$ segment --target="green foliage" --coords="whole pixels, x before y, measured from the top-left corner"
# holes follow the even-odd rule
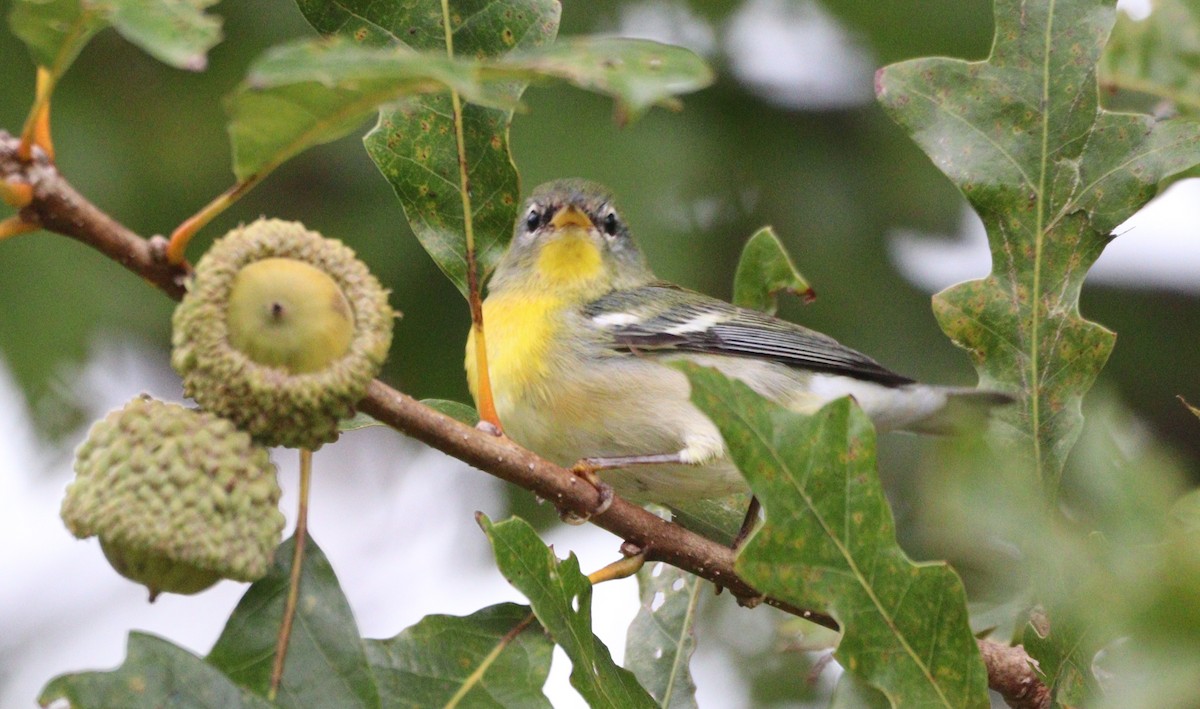
[[[1079,316],[1078,299],[1084,276],[1110,239],[1110,232],[1153,196],[1160,181],[1200,162],[1200,124],[1178,120],[1155,122],[1150,116],[1113,113],[1098,107],[1095,67],[1114,20],[1112,0],[1070,0],[1032,5],[996,0],[996,39],[989,59],[980,63],[941,58],[918,59],[883,68],[877,77],[878,99],[967,197],[987,227],[993,260],[993,273],[985,279],[957,285],[935,297],[934,310],[945,333],[972,354],[984,385],[1015,391],[1022,404],[1005,416],[1013,431],[1026,438],[1037,476],[1051,496],[1056,494],[1064,461],[1083,424],[1079,404],[1113,349],[1113,333]]]
[[[529,606],[507,603],[485,608],[465,617],[430,615],[391,640],[366,640],[367,657],[379,685],[383,707],[408,707],[441,706],[534,708],[551,706],[542,691],[550,668],[553,644],[532,617]]]
[[[1162,0],[1144,23],[1121,18],[1102,56],[1115,13],[1109,0],[1061,0],[1047,4],[997,0],[995,45],[986,62],[923,58],[885,68],[877,77],[880,101],[966,196],[988,227],[994,272],[936,296],[933,307],[945,332],[972,354],[985,385],[1016,392],[1022,403],[1003,422],[1020,450],[971,440],[953,442],[929,478],[922,514],[940,515],[939,538],[985,585],[1006,577],[996,615],[1012,616],[1059,704],[1114,706],[1186,706],[1200,681],[1200,549],[1197,492],[1180,499],[1179,473],[1168,456],[1132,455],[1118,434],[1135,425],[1103,410],[1068,459],[1082,428],[1081,403],[1112,349],[1113,334],[1078,313],[1082,279],[1120,224],[1170,179],[1200,163],[1200,124],[1101,110],[1096,84],[1170,102],[1184,114],[1197,109],[1197,7],[1187,0]],[[393,188],[417,237],[460,292],[468,291],[467,265],[473,257],[481,279],[506,247],[521,194],[509,144],[509,127],[526,85],[558,81],[613,97],[619,124],[713,80],[702,60],[685,50],[644,41],[579,36],[556,42],[561,6],[552,0],[396,0],[297,0],[306,20],[327,37],[284,44],[261,56],[228,102],[235,174],[241,181],[259,177],[305,149],[347,134],[382,106],[378,124],[365,139],[368,153]],[[894,521],[875,472],[874,432],[858,408],[843,400],[808,418],[774,407],[740,385],[703,370],[691,370],[696,402],[717,424],[767,512],[767,521],[742,552],[736,568],[760,590],[796,605],[829,611],[844,627],[836,656],[847,669],[834,693],[833,706],[984,706],[986,676],[968,625],[963,584],[945,564],[914,564],[897,544]],[[591,586],[574,556],[559,561],[522,520],[494,524],[483,518],[500,570],[532,603],[491,606],[466,617],[431,615],[391,640],[362,640],[328,561],[312,543],[303,569],[301,601],[278,703],[284,706],[550,706],[542,691],[555,642],[572,660],[571,684],[593,706],[694,706],[696,690],[689,670],[700,581],[662,565],[638,574],[643,607],[627,635],[627,672],[592,633]],[[292,542],[284,543],[270,574],[248,590],[206,662],[157,638],[134,633],[121,669],[62,676],[45,687],[42,702],[66,697],[76,706],[156,706],[181,699],[199,706],[263,706],[290,572]],[[198,70],[220,35],[220,21],[203,13],[212,0],[14,0],[9,22],[38,62],[60,77],[94,33],[109,25],[165,63]],[[736,303],[774,313],[779,291],[812,294],[772,229],[764,227],[745,246],[733,290]],[[727,538],[742,516],[744,496],[685,509],[679,518],[714,538]],[[471,407],[443,399],[423,402],[468,424],[479,418]],[[1019,564],[993,551],[999,539],[1022,552]],[[372,425],[356,417],[343,430]]]
[[[1082,428],[1081,402],[1112,350],[1114,334],[1079,315],[1079,291],[1086,273],[1111,238],[1111,231],[1154,196],[1161,182],[1200,162],[1200,123],[1179,119],[1157,121],[1146,115],[1116,113],[1099,108],[1095,68],[1114,21],[1113,3],[1101,0],[1077,0],[1030,6],[1003,0],[996,2],[996,39],[989,60],[974,63],[940,58],[914,60],[885,68],[876,79],[880,101],[967,197],[987,227],[994,262],[990,277],[955,286],[935,297],[934,310],[945,333],[971,353],[984,385],[1015,391],[1022,404],[1005,417],[1011,431],[1025,443],[1025,451],[1050,503],[1031,507],[1052,516],[1065,462]],[[1086,593],[1079,578],[1057,571],[1035,578],[1049,609],[1049,635],[1026,635],[1031,651],[1047,671],[1062,701],[1075,702],[1086,693],[1095,646],[1090,621],[1069,615],[1075,593]],[[1055,523],[1035,514],[1031,524],[1044,528]]]
[[[617,100],[619,115],[632,117],[678,93],[699,89],[711,82],[711,74],[699,57],[679,48],[620,39],[578,38],[554,44],[560,10],[558,3],[547,0],[490,0],[483,2],[452,2],[446,33],[442,17],[425,5],[392,6],[366,1],[345,3],[300,2],[301,10],[318,31],[373,45],[399,46],[456,57],[474,57],[477,65],[496,68],[504,100],[461,104],[448,95],[427,96],[382,111],[378,125],[365,137],[366,149],[399,197],[413,231],[437,264],[465,296],[468,292],[468,260],[474,258],[482,277],[505,249],[517,212],[519,196],[518,177],[507,142],[513,107],[530,79],[561,78],[583,88],[612,94]],[[456,113],[461,115],[461,135],[455,124]]]
[[[701,58],[681,48],[650,41],[635,41],[619,38],[589,37],[571,37],[539,49],[514,52],[512,58],[517,67],[528,68],[530,80],[541,75],[563,79],[580,88],[611,95],[617,102],[617,121],[623,124],[638,117],[654,105],[676,106],[673,96],[698,90],[710,84],[713,78],[711,71]]]
[[[552,644],[526,606],[504,604],[488,607],[466,617],[431,615],[391,639],[359,640],[355,622],[329,563],[315,543],[309,538],[302,573],[301,593],[282,684],[275,704],[265,701],[287,589],[294,544],[290,539],[277,549],[274,569],[246,592],[206,661],[166,641],[136,632],[130,635],[127,661],[114,672],[87,672],[56,677],[41,693],[42,705],[61,697],[78,707],[159,707],[183,700],[196,707],[406,707],[425,706],[550,707],[542,691],[550,668]]]
[[[795,266],[772,227],[764,227],[751,236],[743,249],[734,280],[733,302],[741,307],[752,308],[774,315],[778,308],[778,295],[781,291],[803,297],[807,303],[815,297],[812,289]]]
[[[187,651],[152,635],[134,632],[129,635],[126,660],[118,669],[107,672],[85,672],[60,676],[49,683],[39,695],[38,702],[43,707],[59,700],[65,700],[78,709],[121,707],[128,709],[148,709],[167,706],[186,706],[198,709],[261,709],[273,705],[238,686],[214,667]]]
[[[707,69],[698,57],[682,49],[639,40],[582,38],[501,61],[486,62],[413,51],[404,45],[369,46],[337,36],[324,40],[304,40],[274,48],[253,64],[246,79],[228,102],[235,174],[240,181],[264,173],[311,146],[337,139],[357,127],[380,106],[421,94],[441,94],[451,90],[471,104],[511,113],[517,98],[511,88],[512,81],[559,77],[581,87],[612,94],[620,106],[631,105],[631,111],[643,110],[647,101],[659,101],[677,91],[695,90],[707,82]],[[458,151],[449,133],[443,135],[444,147]]]
[[[507,99],[502,95],[489,96],[478,79],[476,66],[444,57],[427,56],[399,48],[364,46],[347,41],[304,40],[275,48],[253,64],[245,81],[229,99],[230,134],[234,155],[234,173],[240,181],[265,172],[311,146],[335,140],[361,125],[380,105],[421,93],[442,93],[451,88],[472,101],[495,104]]]
[[[591,605],[591,582],[580,572],[577,558],[572,554],[563,560],[556,559],[553,550],[544,545],[530,525],[517,517],[495,524],[479,513],[478,520],[492,544],[498,568],[508,581],[528,598],[539,621],[572,662],[571,683],[591,706],[633,707],[655,707],[655,703],[631,672],[615,664],[607,648],[592,632]]]
[[[987,707],[987,676],[968,625],[963,588],[956,574],[944,564],[913,564],[896,543],[893,519],[875,471],[875,433],[864,413],[844,398],[828,405],[812,417],[796,414],[762,399],[743,383],[727,379],[713,370],[689,366],[684,369],[692,383],[692,401],[717,425],[735,461],[766,510],[766,524],[751,537],[737,559],[736,570],[761,591],[799,607],[829,610],[844,632],[835,655],[845,668],[884,692],[895,706]]]
[[[307,543],[301,578],[301,593],[278,697],[280,706],[301,706],[374,707],[380,705],[380,695],[351,611],[328,561],[311,537]],[[274,564],[268,575],[251,586],[237,606],[207,658],[209,663],[225,673],[231,680],[263,697],[267,694],[278,634],[288,590],[294,544],[293,539],[285,542],[277,549]]]
[[[1140,424],[1110,398],[1099,396],[1088,408],[1088,421],[1064,475],[1062,493],[1063,516],[1049,514],[1042,508],[1039,488],[1027,485],[1027,473],[1005,445],[975,440],[944,441],[921,472],[924,526],[938,530],[957,566],[973,570],[980,595],[1028,606],[1033,595],[1039,607],[1017,632],[1017,638],[1038,660],[1040,670],[1062,704],[1093,706],[1186,706],[1200,677],[1200,654],[1190,642],[1177,645],[1173,639],[1200,632],[1200,543],[1186,520],[1198,493],[1183,495],[1182,470],[1158,442],[1146,438]],[[1010,549],[1021,549],[1017,560]]]
[[[659,562],[644,566],[637,574],[641,606],[629,628],[626,641],[625,661],[639,681],[662,707],[696,707],[695,686],[690,670],[690,661],[696,645],[695,630],[699,598],[705,586],[698,577]]]
[[[501,255],[516,218],[519,196],[518,176],[508,146],[508,131],[513,111],[470,104],[461,107],[462,155],[469,182],[469,192],[464,195],[452,97],[439,95],[416,100],[398,108],[382,111],[377,126],[365,137],[366,150],[398,196],[413,232],[438,265],[465,296],[468,290],[467,275],[468,244],[473,248],[480,275]],[[451,19],[453,55],[493,59],[514,50],[539,47],[555,40],[560,10],[558,3],[547,0],[496,1],[476,3],[470,9],[471,22],[463,25],[460,14],[467,11],[460,3],[453,3],[458,22]],[[398,8],[363,0],[333,7],[334,3],[301,3],[305,16],[321,33],[362,36],[364,42],[403,44],[419,51],[450,53],[441,15],[429,5],[409,4]],[[524,82],[509,82],[506,91],[515,102],[524,90]],[[472,235],[466,234],[468,210]]]
[[[164,63],[178,68],[199,71],[207,66],[207,51],[222,40],[220,19],[204,13],[205,9],[215,4],[218,0],[107,0],[104,4],[111,8],[110,22],[123,37]],[[81,0],[86,4],[99,3],[94,0]]]
[[[44,2],[33,0],[16,0],[9,11],[9,22],[12,30],[28,47],[35,63],[50,70],[55,76],[64,73],[93,35],[106,26],[105,18],[95,8],[84,6],[80,0],[51,0]]]
[[[150,0],[15,0],[8,18],[14,33],[27,44],[35,63],[50,70],[55,77],[61,76],[96,32],[111,25],[125,38],[161,61],[174,67],[198,71],[205,68],[207,51],[221,40],[220,20],[203,12],[216,0],[174,0],[170,2]]]
[[[1149,17],[1137,21],[1123,13],[1119,13],[1110,39],[1103,52],[1099,68],[1101,85],[1115,91],[1133,92],[1150,100],[1136,105],[1142,110],[1159,112],[1163,110],[1162,102],[1184,114],[1194,116],[1200,114],[1200,3],[1195,0],[1154,0]]]

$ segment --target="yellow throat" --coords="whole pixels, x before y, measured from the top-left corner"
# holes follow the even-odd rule
[[[564,309],[598,296],[603,289],[604,261],[599,248],[582,229],[565,229],[563,233],[541,247],[527,280],[490,294],[483,304],[489,374],[497,409],[503,419],[504,411],[522,398],[537,394],[554,356],[553,350]],[[479,398],[473,328],[467,340],[465,366],[471,394]]]

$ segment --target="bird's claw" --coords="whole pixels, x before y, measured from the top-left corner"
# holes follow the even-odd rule
[[[613,502],[614,494],[612,487],[601,479],[596,473],[596,469],[587,458],[571,466],[570,471],[595,489],[599,496],[599,500],[593,509],[581,515],[572,510],[560,509],[560,517],[566,524],[577,525],[582,524],[607,511]]]

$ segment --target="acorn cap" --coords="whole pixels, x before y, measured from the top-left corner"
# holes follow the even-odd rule
[[[354,415],[354,404],[361,399],[387,357],[395,314],[387,302],[387,293],[352,251],[339,241],[325,238],[295,222],[263,219],[232,231],[214,243],[197,265],[186,295],[174,313],[172,365],[183,378],[185,393],[203,408],[230,419],[264,444],[314,449],[337,438],[339,421]],[[292,372],[285,366],[257,361],[261,354],[243,351],[230,343],[245,341],[244,332],[235,337],[230,332],[230,295],[241,269],[263,259],[290,259],[308,264],[330,275],[352,310],[353,334],[346,352],[314,371]]]
[[[98,535],[103,551],[118,572],[149,587],[152,600],[159,592],[196,593],[223,578],[252,582],[267,573],[285,521],[277,506],[281,494],[267,450],[229,422],[211,414],[141,396],[96,422],[75,455],[76,479],[68,485],[60,513],[67,527],[78,539]]]

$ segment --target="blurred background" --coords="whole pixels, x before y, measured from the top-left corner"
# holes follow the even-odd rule
[[[707,57],[718,75],[715,86],[685,98],[681,114],[657,109],[630,127],[616,128],[609,100],[561,87],[531,88],[511,132],[524,192],[547,179],[576,175],[609,184],[659,276],[726,298],[741,245],[760,225],[772,224],[819,295],[814,305],[784,302],[782,315],[829,334],[909,376],[942,383],[974,384],[968,359],[942,335],[929,309],[932,291],[988,272],[983,230],[962,197],[873,101],[873,72],[881,65],[926,54],[985,59],[992,38],[991,6],[983,0],[793,0],[566,2],[560,34],[610,33],[682,44]],[[0,404],[7,431],[0,443],[0,526],[11,548],[0,557],[0,706],[28,706],[36,689],[54,673],[118,663],[126,626],[149,627],[203,654],[241,591],[228,582],[198,599],[166,599],[148,608],[140,591],[106,569],[95,546],[73,541],[57,520],[58,497],[69,476],[69,454],[90,420],[143,390],[177,400],[180,387],[167,366],[171,302],[118,266],[69,239],[38,232],[0,244]],[[565,530],[533,499],[382,430],[348,436],[335,453],[319,455],[313,533],[329,553],[367,635],[392,635],[428,612],[463,612],[516,596],[490,567],[486,543],[469,516],[475,508],[497,518],[515,510],[545,527],[560,553],[578,550],[588,571],[611,559],[619,542],[599,529]],[[241,79],[249,62],[271,44],[312,33],[291,0],[247,0],[214,7],[224,19],[225,41],[211,52],[208,70],[193,74],[166,68],[108,30],[90,42],[55,94],[53,122],[59,168],[83,194],[141,235],[164,234],[233,182],[221,100]],[[413,238],[397,202],[361,146],[361,132],[293,159],[202,232],[189,253],[195,258],[224,230],[262,215],[298,220],[353,247],[392,292],[392,304],[403,312],[384,379],[412,395],[469,401],[462,369],[467,306]],[[1184,180],[1124,227],[1083,290],[1082,313],[1120,334],[1102,379],[1196,475],[1200,458],[1200,426],[1175,395],[1200,403],[1200,233],[1200,187]],[[756,706],[798,705],[828,683],[803,681],[810,657],[777,651],[769,612],[736,610],[725,595],[705,603],[715,619],[702,633],[697,670],[701,697],[749,697]],[[24,47],[6,29],[0,32],[0,128],[18,132],[33,95],[34,68]],[[918,504],[906,484],[927,442],[891,435],[881,442],[880,463],[910,555],[928,559],[903,522]],[[439,548],[452,558],[466,548],[477,568],[469,584],[437,567]],[[637,591],[612,590],[612,612],[630,617]],[[95,644],[76,649],[81,618],[96,626]],[[448,601],[446,585],[470,586],[477,595]],[[1150,11],[1144,0],[1121,5],[1136,18]],[[431,509],[446,513],[419,525],[409,518]],[[721,632],[761,624],[763,633]],[[124,620],[94,623],[99,610]],[[604,638],[619,654],[622,633]],[[179,615],[193,616],[194,631],[180,626]],[[446,500],[467,488],[472,499]]]

